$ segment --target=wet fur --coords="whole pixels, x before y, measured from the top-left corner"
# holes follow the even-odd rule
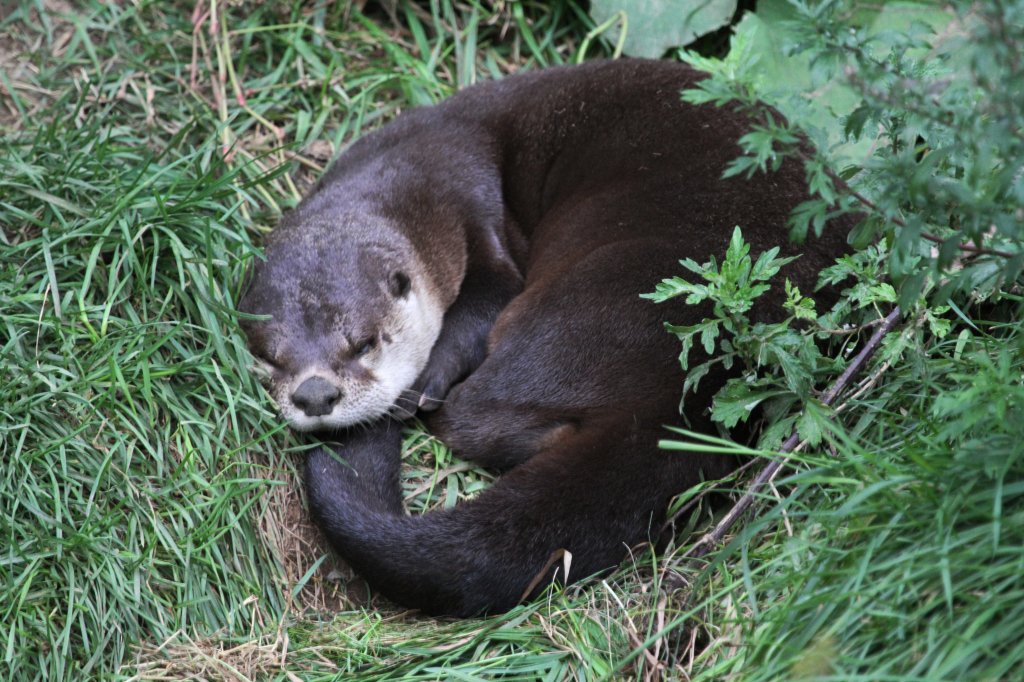
[[[412,517],[403,513],[399,480],[401,424],[388,417],[334,435],[338,453],[318,449],[307,457],[305,480],[312,515],[342,556],[374,586],[399,603],[434,613],[469,615],[508,609],[517,603],[540,572],[548,568],[538,590],[562,569],[548,566],[560,549],[572,553],[569,581],[618,565],[630,546],[649,538],[670,497],[703,479],[721,476],[736,464],[729,457],[661,452],[656,445],[665,424],[681,423],[677,410],[682,382],[677,343],[662,323],[693,324],[709,312],[677,300],[659,306],[638,298],[662,278],[679,273],[679,258],[721,258],[734,225],[741,225],[754,253],[785,242],[788,211],[807,197],[802,170],[788,161],[776,174],[721,180],[723,168],[740,153],[735,142],[745,131],[743,116],[721,109],[683,104],[678,93],[704,76],[682,65],[638,60],[600,63],[531,73],[467,89],[438,106],[413,110],[352,146],[289,219],[281,237],[290,247],[268,254],[267,266],[286,272],[328,261],[351,264],[353,244],[344,226],[324,227],[323,216],[367,214],[380,217],[382,241],[394,229],[420,263],[414,284],[445,309],[443,323],[414,389],[425,394],[429,425],[461,458],[506,472],[492,488],[453,509]],[[339,289],[325,285],[315,308],[371,317],[391,305],[376,285],[352,280]],[[845,249],[845,222],[798,249],[804,255],[784,271],[804,291],[812,290],[817,271]],[[717,370],[702,380],[700,393],[687,401],[690,426],[711,431],[706,408],[726,377]],[[304,318],[257,282],[249,311],[268,312],[294,326]],[[247,330],[256,347],[266,347],[282,330],[253,324]],[[762,305],[754,315],[770,318],[774,308]],[[304,345],[317,346],[311,330]]]

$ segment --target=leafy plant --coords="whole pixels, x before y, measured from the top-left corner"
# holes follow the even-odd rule
[[[824,359],[810,334],[803,333],[793,325],[797,320],[816,321],[815,304],[787,279],[784,284],[786,296],[783,307],[788,315],[782,321],[773,323],[752,321],[747,314],[758,299],[770,289],[769,281],[795,257],[778,258],[778,246],[761,253],[755,261],[750,256],[750,247],[743,239],[741,229],[736,226],[721,266],[714,258],[700,266],[690,258],[679,262],[682,266],[702,279],[705,283],[693,283],[679,277],[662,280],[653,293],[641,296],[660,303],[682,295],[690,306],[711,300],[713,316],[693,325],[666,324],[666,329],[681,340],[680,362],[686,373],[682,397],[695,390],[714,365],[720,364],[728,371],[737,361],[743,366],[741,375],[728,381],[715,397],[711,417],[728,429],[746,421],[759,405],[771,415],[784,415],[813,389],[816,376],[835,367]],[[777,446],[792,419],[783,419],[766,432],[766,444]],[[688,362],[696,341],[709,358],[691,368]]]
[[[803,160],[812,197],[795,211],[791,222],[792,234],[800,240],[811,230],[819,234],[828,216],[845,211],[866,214],[853,239],[861,248],[880,238],[889,249],[886,273],[899,287],[899,304],[908,309],[925,291],[941,302],[954,293],[983,299],[1016,282],[1024,268],[1024,82],[1024,67],[1019,56],[1024,46],[1024,8],[1018,3],[984,2],[951,6],[943,35],[933,34],[926,23],[899,29],[870,22],[880,11],[849,2],[793,2],[787,18],[772,25],[785,37],[785,55],[806,58],[812,88],[840,80],[857,102],[845,117],[841,132],[846,141],[870,138],[874,151],[867,159],[834,172],[831,135],[813,125],[818,121],[795,93],[764,86],[759,66],[762,55],[750,48],[756,34],[740,31],[729,55],[721,61],[685,52],[682,58],[713,75],[683,95],[689,103],[739,107],[750,114],[753,129],[738,141],[744,153],[731,164],[728,174],[763,172],[777,167],[786,156]],[[765,96],[790,116],[785,119],[764,105]],[[804,142],[809,138],[819,144],[813,148]]]
[[[771,490],[759,515],[730,537],[717,528],[707,536],[726,544],[707,556],[705,615],[710,640],[695,679],[885,679],[918,680],[1015,679],[1024,674],[1019,570],[1024,558],[1018,523],[1024,511],[1024,467],[1020,412],[1024,383],[1021,265],[1024,251],[1024,175],[1021,60],[1024,4],[993,1],[942,7],[915,3],[763,2],[738,25],[730,53],[720,61],[687,54],[683,57],[713,75],[683,96],[692,103],[737,107],[749,114],[752,128],[739,142],[742,153],[725,175],[771,172],[786,156],[803,160],[812,197],[791,216],[792,234],[800,240],[838,213],[857,212],[866,218],[853,236],[859,250],[821,273],[824,284],[847,287],[837,307],[815,318],[787,288],[788,318],[766,334],[831,337],[836,369],[868,329],[881,346],[865,376],[844,392],[820,401],[809,383],[790,385],[789,376],[820,378],[823,357],[791,351],[798,369],[746,342],[756,325],[739,318],[761,289],[750,276],[756,265],[733,245],[733,266],[683,264],[703,281],[667,280],[651,298],[681,295],[714,302],[712,317],[692,327],[670,328],[683,342],[683,364],[696,346],[743,358],[742,372],[716,396],[711,415],[722,424],[739,424],[752,404],[761,405],[768,425],[761,441],[775,443],[793,428],[797,434],[764,470],[725,521]],[[691,435],[691,441],[666,443],[674,451],[708,448],[708,437]],[[889,309],[904,311],[904,327],[883,337],[894,317]]]

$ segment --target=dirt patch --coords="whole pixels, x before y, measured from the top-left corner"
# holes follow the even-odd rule
[[[385,598],[372,594],[368,584],[331,550],[329,543],[312,521],[307,511],[301,491],[301,480],[289,469],[280,468],[273,471],[270,477],[283,483],[271,487],[265,510],[259,519],[259,529],[272,547],[283,566],[285,583],[282,590],[286,599],[319,561],[323,560],[294,595],[293,609],[300,612],[332,613],[364,608],[394,609],[395,605]]]
[[[260,530],[272,545],[283,565],[286,582],[285,588],[289,593],[298,585],[309,570],[326,554],[326,558],[295,595],[295,607],[300,610],[335,611],[351,609],[357,606],[345,586],[352,578],[352,572],[331,554],[328,545],[306,512],[300,491],[301,484],[290,471],[276,470],[274,476],[282,485],[273,486],[269,494],[270,499],[265,512],[260,519]]]

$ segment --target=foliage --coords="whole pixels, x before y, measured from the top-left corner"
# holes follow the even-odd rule
[[[925,345],[916,361],[890,371],[876,389],[857,401],[845,426],[825,424],[826,449],[788,458],[792,473],[775,481],[784,498],[770,503],[716,557],[706,577],[710,629],[721,643],[705,649],[697,680],[717,680],[734,676],[747,680],[805,679],[952,680],[1019,679],[1024,672],[1021,567],[1024,563],[1024,458],[1021,413],[1024,408],[1024,338],[1019,321],[986,324],[990,332],[965,333]]]
[[[730,379],[716,395],[711,417],[728,429],[746,421],[759,406],[768,414],[778,417],[764,433],[762,441],[765,446],[776,448],[791,428],[796,417],[788,414],[813,388],[816,379],[836,367],[822,356],[811,335],[801,333],[792,323],[801,320],[816,321],[814,300],[804,296],[789,280],[785,280],[785,319],[772,323],[751,320],[748,315],[757,300],[771,288],[769,282],[792,258],[778,258],[779,247],[762,252],[754,262],[737,226],[720,268],[714,258],[702,265],[686,258],[680,265],[705,280],[706,284],[695,284],[678,277],[663,280],[653,293],[642,296],[660,303],[682,295],[692,306],[708,300],[713,302],[712,316],[692,325],[683,326],[666,323],[666,329],[680,339],[682,346],[680,361],[686,376],[683,389],[683,401],[688,392],[694,391],[715,364],[729,371],[738,360],[742,367],[739,377]],[[709,358],[694,367],[689,366],[690,352],[697,338]],[[813,419],[805,418],[808,433],[815,423]]]
[[[598,27],[608,29],[615,23],[618,27],[618,41],[622,46],[622,53],[637,57],[660,58],[670,48],[689,45],[697,39],[728,24],[737,8],[737,0],[632,0],[628,2],[621,0],[591,0],[590,13]]]
[[[715,75],[684,96],[689,102],[742,107],[756,121],[752,130],[739,141],[744,153],[730,168],[730,174],[751,173],[777,167],[786,156],[803,158],[813,196],[793,214],[792,233],[800,240],[811,230],[819,234],[827,216],[844,211],[867,214],[853,238],[861,248],[880,237],[890,249],[886,272],[899,286],[899,303],[906,308],[930,288],[938,302],[958,293],[984,298],[1015,282],[1024,268],[1024,213],[1024,84],[1024,70],[1019,56],[1024,45],[1024,7],[1019,3],[984,2],[950,8],[949,24],[940,36],[918,23],[903,31],[866,21],[878,15],[851,2],[796,3],[790,21],[776,23],[786,37],[784,53],[806,57],[813,86],[841,79],[858,102],[845,118],[842,132],[847,140],[870,137],[875,152],[860,164],[843,167],[842,178],[853,183],[852,189],[832,169],[827,132],[808,128],[818,150],[806,146],[801,106],[784,97],[775,101],[791,118],[786,120],[764,107],[759,66],[760,54],[748,48],[752,33],[739,33],[731,54],[722,62],[688,54],[685,59]],[[927,8],[928,17],[934,21],[934,8]]]
[[[738,141],[743,154],[724,172],[726,177],[774,171],[787,156],[803,160],[812,197],[794,211],[790,227],[798,240],[821,231],[828,217],[856,211],[865,219],[851,237],[860,250],[822,272],[822,283],[848,287],[837,308],[819,317],[786,282],[786,320],[759,328],[745,313],[769,285],[753,274],[774,252],[750,259],[737,230],[725,264],[682,262],[706,284],[665,279],[651,299],[713,300],[713,315],[694,326],[668,328],[681,338],[687,389],[699,379],[708,363],[687,368],[687,358],[698,336],[705,349],[743,360],[742,371],[714,398],[712,418],[733,426],[760,404],[769,427],[761,434],[762,446],[773,447],[794,428],[811,452],[786,456],[792,474],[775,484],[784,493],[712,558],[706,604],[710,632],[719,634],[705,651],[698,679],[1015,679],[1024,673],[1023,628],[1017,611],[1024,547],[1015,527],[1024,513],[1024,462],[1018,413],[1024,406],[1024,353],[1020,290],[1024,245],[1024,163],[1020,49],[1024,34],[1021,3],[981,2],[949,10],[947,22],[936,21],[936,8],[900,3],[907,12],[927,17],[928,23],[903,23],[883,9],[845,2],[793,3],[788,11],[763,1],[756,17],[739,23],[731,52],[719,61],[687,53],[684,58],[713,75],[683,96],[691,103],[738,107],[751,117],[752,130]],[[863,379],[829,412],[814,397],[812,380],[822,368],[822,356],[812,337],[832,340],[838,365],[880,312],[898,303],[906,313],[905,328],[889,336]],[[767,78],[779,54],[792,55],[792,83]],[[670,449],[698,449],[707,437],[688,443],[666,442]],[[804,352],[773,353],[777,338]],[[837,107],[847,110],[839,124],[828,122]]]

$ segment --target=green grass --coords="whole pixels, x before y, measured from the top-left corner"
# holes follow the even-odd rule
[[[998,324],[992,334],[965,335],[932,344],[925,357],[912,359],[860,407],[861,414],[831,436],[839,456],[826,452],[801,457],[798,471],[778,484],[786,499],[748,525],[717,558],[726,565],[711,579],[710,596],[749,611],[744,618],[726,612],[714,629],[747,645],[703,670],[699,679],[775,680],[788,678],[898,680],[1013,680],[1024,676],[1024,503],[1024,342],[1019,321]]]
[[[575,4],[507,2],[493,9],[447,0],[415,7],[399,2],[399,28],[382,13],[365,18],[347,3],[200,3],[218,14],[192,28],[193,3],[81,3],[64,15],[43,1],[21,2],[0,25],[0,51],[19,56],[0,65],[0,673],[11,680],[113,677],[267,679],[595,679],[609,676],[720,679],[1013,679],[1024,674],[1022,465],[1024,355],[1019,325],[991,325],[967,339],[915,340],[902,362],[851,407],[847,429],[830,435],[837,453],[806,454],[753,521],[701,571],[681,558],[687,534],[657,557],[643,551],[604,581],[567,589],[495,618],[442,622],[413,616],[361,594],[360,581],[339,577],[303,515],[296,472],[303,443],[281,428],[257,382],[246,372],[249,360],[233,312],[241,274],[266,232],[346,143],[411,106],[436,101],[462,85],[521,69],[574,61],[589,26]],[[412,513],[454,503],[487,485],[488,476],[460,465],[437,442],[418,432],[409,437],[405,486]],[[701,505],[679,525],[688,531],[707,520]]]

